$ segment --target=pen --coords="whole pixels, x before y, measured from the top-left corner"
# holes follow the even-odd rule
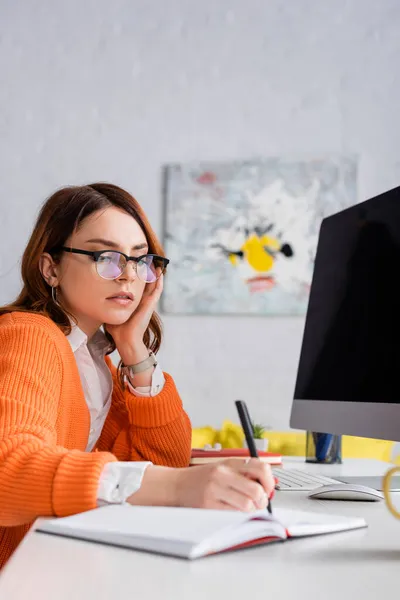
[[[330,454],[331,454],[334,436],[332,434],[320,433],[313,433],[313,435],[315,446],[315,452],[317,461],[323,462],[328,459]]]
[[[238,413],[241,424],[245,435],[246,441],[249,451],[251,457],[259,458],[258,455],[257,449],[255,445],[252,433],[252,428],[250,416],[245,402],[238,399],[235,403]],[[272,515],[272,509],[270,500],[268,497],[267,511]]]

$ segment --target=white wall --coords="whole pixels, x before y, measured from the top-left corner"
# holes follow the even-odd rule
[[[400,184],[400,81],[398,75],[400,44],[400,1],[392,0],[112,0],[3,0],[0,4],[0,304],[12,299],[19,288],[18,262],[38,208],[46,196],[62,185],[108,180],[128,188],[144,206],[157,232],[161,234],[160,168],[163,163],[202,159],[232,159],[295,153],[355,152],[360,155],[359,200],[364,199]],[[303,325],[303,319],[165,317],[166,343],[160,355],[164,369],[173,373],[194,425],[219,425],[224,418],[236,418],[233,402],[237,397],[247,400],[254,418],[277,428],[287,429]]]

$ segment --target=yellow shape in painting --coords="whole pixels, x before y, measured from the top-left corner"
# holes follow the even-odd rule
[[[276,239],[268,236],[264,236],[261,238],[255,235],[251,235],[243,245],[241,249],[245,254],[247,260],[251,267],[258,272],[265,272],[272,269],[274,262],[274,258],[269,253],[265,251],[264,246],[267,246],[276,251],[280,249],[280,244]]]
[[[236,266],[237,264],[237,256],[234,254],[230,254],[229,256],[229,260],[233,266]]]
[[[281,245],[279,241],[275,238],[269,236],[263,235],[260,239],[261,244],[270,248],[275,251],[279,251],[281,247]]]

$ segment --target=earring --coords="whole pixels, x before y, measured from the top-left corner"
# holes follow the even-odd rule
[[[57,305],[59,305],[59,303],[57,299],[57,288],[56,286],[52,286],[51,289],[52,298],[53,302]]]

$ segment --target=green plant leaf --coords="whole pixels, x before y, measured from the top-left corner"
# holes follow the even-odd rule
[[[262,439],[263,437],[263,435],[266,429],[266,426],[261,424],[253,423],[252,422],[253,437],[256,439]]]

